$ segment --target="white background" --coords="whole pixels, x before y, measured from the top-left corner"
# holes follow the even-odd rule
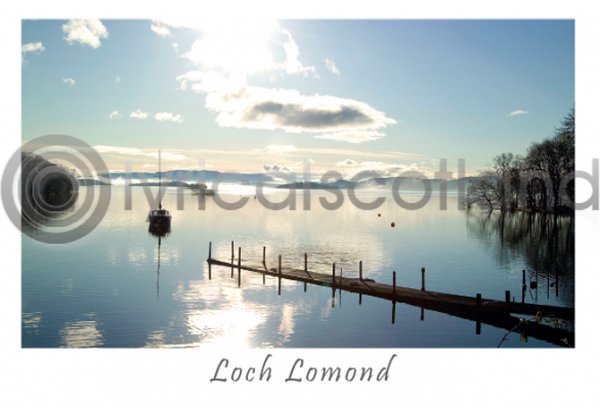
[[[408,404],[438,401],[450,404],[519,404],[598,404],[600,380],[596,363],[599,359],[598,329],[600,306],[594,293],[598,287],[597,253],[600,218],[598,211],[577,212],[576,231],[576,350],[524,350],[352,350],[231,350],[218,353],[195,350],[106,350],[37,350],[20,348],[21,316],[20,234],[4,214],[0,215],[3,265],[0,272],[0,405],[80,405],[114,405],[160,404],[199,405],[205,402],[292,405],[335,403],[354,404],[381,402]],[[0,68],[0,133],[1,140],[0,163],[3,169],[9,157],[20,145],[21,18],[164,18],[183,15],[229,14],[287,18],[576,18],[576,70],[577,168],[591,172],[591,159],[600,156],[600,149],[596,140],[600,134],[598,107],[600,58],[598,14],[590,1],[485,1],[422,1],[390,6],[391,2],[369,0],[356,7],[341,1],[303,0],[284,5],[277,1],[215,2],[185,1],[143,2],[127,4],[121,0],[93,1],[43,1],[4,1],[0,7],[0,49],[2,53]],[[398,354],[390,373],[391,381],[378,383],[282,383],[297,356],[314,366],[384,365],[394,353]],[[224,357],[241,366],[259,366],[268,352],[272,354],[273,379],[269,382],[239,383],[208,383],[219,360]],[[579,182],[577,188],[578,201],[587,200],[591,187]]]

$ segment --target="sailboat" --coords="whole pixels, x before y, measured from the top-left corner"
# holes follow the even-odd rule
[[[161,152],[159,149],[159,202],[158,209],[151,210],[148,216],[147,220],[150,224],[149,225],[149,232],[156,236],[164,236],[170,232],[171,224],[171,219],[172,217],[168,210],[162,208],[162,202],[161,175]]]

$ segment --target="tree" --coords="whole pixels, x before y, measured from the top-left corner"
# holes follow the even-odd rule
[[[560,194],[562,184],[565,177],[575,169],[575,119],[574,110],[572,109],[563,120],[560,127],[556,128],[553,137],[538,143],[533,143],[528,150],[527,161],[528,169],[545,175],[550,185],[553,211],[557,212],[562,202]],[[574,197],[574,182],[567,188],[567,193],[570,197]],[[544,196],[544,203],[548,203],[547,196]],[[544,193],[547,193],[546,188],[544,188]],[[548,206],[543,207],[547,210]]]
[[[470,184],[467,191],[467,200],[471,203],[477,203],[481,205],[486,205],[490,213],[494,210],[498,195],[497,190],[497,183],[488,175],[477,179]]]

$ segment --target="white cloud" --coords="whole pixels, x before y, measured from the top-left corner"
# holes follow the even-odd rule
[[[168,112],[160,112],[155,114],[155,120],[161,122],[168,121],[178,123],[178,124],[183,122],[183,117],[179,114],[175,114]]]
[[[191,49],[183,55],[196,64],[205,75],[219,76],[230,87],[240,87],[247,84],[249,77],[262,73],[271,73],[284,72],[288,74],[298,74],[307,75],[314,74],[316,68],[301,63],[299,47],[289,31],[282,27],[278,22],[264,20],[260,21],[243,19],[230,19],[223,21],[214,20],[194,22],[193,26],[201,33],[202,37],[193,43]],[[194,90],[203,92],[212,91],[200,86]]]
[[[289,173],[293,170],[292,169],[286,165],[278,164],[273,163],[275,164],[264,164],[263,167],[263,171],[266,172],[272,172],[276,173],[281,172]]]
[[[31,42],[33,43],[29,43],[22,45],[22,52],[23,54],[28,53],[33,53],[37,54],[42,52],[46,50],[42,42]]]
[[[340,72],[336,65],[334,61],[328,58],[326,58],[325,61],[326,68],[332,73],[338,75],[340,75]]]
[[[364,130],[360,131],[341,131],[323,134],[319,135],[315,135],[314,138],[320,139],[324,139],[338,141],[342,141],[356,144],[371,141],[377,140],[382,138],[386,135],[379,131]]]
[[[409,164],[389,163],[378,161],[355,161],[351,159],[347,159],[336,163],[336,166],[344,168],[348,177],[350,177],[360,172],[367,171],[374,171],[383,177],[405,176],[418,177],[419,174],[426,177],[430,177],[432,173],[429,169],[420,166],[414,162]]]
[[[270,153],[280,154],[281,153],[288,153],[293,152],[297,150],[295,146],[293,145],[281,145],[273,144],[271,145],[267,145],[266,148],[267,152]]]
[[[511,117],[520,115],[524,115],[528,114],[528,111],[524,110],[515,110],[508,114],[507,117]]]
[[[122,117],[122,116],[119,112],[115,110],[110,113],[108,117],[112,120],[117,119],[123,118]]]
[[[164,24],[158,21],[153,21],[150,28],[155,33],[159,36],[163,38],[165,38],[171,36],[171,32],[167,25]]]
[[[122,80],[120,76],[120,75],[117,74],[114,79],[115,84],[119,84]]]
[[[154,151],[147,151],[137,148],[123,147],[103,145],[96,145],[92,147],[98,152],[102,154],[114,154],[131,156],[135,156],[146,157],[155,159],[158,158],[158,152]],[[161,151],[161,158],[168,160],[179,161],[189,159],[184,155],[177,153],[165,151]]]
[[[354,160],[350,159],[345,159],[347,160],[341,161],[336,163],[336,166],[349,167],[353,167],[358,165],[358,162]]]
[[[387,125],[396,124],[394,120],[364,102],[324,95],[302,95],[298,90],[258,87],[248,85],[254,76],[261,74],[275,82],[280,74],[316,76],[315,67],[302,63],[300,56],[300,49],[290,32],[275,21],[213,20],[203,22],[164,23],[169,26],[192,26],[200,32],[201,38],[194,42],[190,50],[183,55],[195,64],[197,68],[176,77],[181,89],[189,89],[206,95],[205,107],[217,113],[216,122],[221,127],[244,128],[266,130],[281,130],[293,133],[311,133],[319,138],[357,143],[379,139],[386,135],[382,131]],[[326,67],[335,74],[339,74],[339,70],[332,59],[325,59]]]
[[[128,115],[130,118],[139,119],[145,119],[148,117],[148,113],[141,110],[142,109],[138,109]]]
[[[274,130],[278,129],[294,133],[306,132],[319,134],[321,137],[357,143],[382,138],[383,134],[376,131],[397,122],[365,103],[350,99],[344,99],[332,96],[319,95],[305,96],[295,90],[246,87],[234,92],[207,94],[205,107],[218,113],[216,120],[221,127],[229,127]],[[329,133],[339,133],[334,136]]]
[[[74,19],[63,25],[62,28],[66,35],[64,39],[71,44],[77,42],[82,45],[86,45],[96,49],[101,46],[101,39],[104,39],[108,37],[108,32],[105,26],[97,19]]]
[[[73,86],[77,83],[76,82],[74,79],[70,78],[63,78],[62,81],[65,84],[72,87]]]

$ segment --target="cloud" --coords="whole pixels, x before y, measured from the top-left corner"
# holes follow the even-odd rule
[[[145,119],[148,117],[148,113],[141,110],[142,109],[138,109],[128,115],[130,118],[139,119]]]
[[[300,50],[290,32],[275,21],[264,20],[260,21],[244,19],[229,19],[222,21],[214,20],[196,21],[193,25],[196,30],[200,31],[202,37],[194,42],[190,50],[183,55],[205,71],[216,71],[227,78],[245,84],[249,76],[260,73],[281,71],[291,74],[299,74],[308,75],[315,72],[315,67],[304,65],[300,60]]]
[[[266,149],[268,153],[273,153],[277,154],[294,152],[298,149],[293,145],[283,145],[271,144],[273,145],[268,145],[267,144]]]
[[[334,61],[328,58],[326,58],[325,61],[326,68],[332,73],[338,75],[340,75],[340,72],[336,65]]]
[[[70,78],[63,78],[62,81],[65,84],[71,87],[75,85],[76,83],[76,81],[74,79]]]
[[[507,117],[511,117],[515,116],[524,115],[528,114],[528,111],[524,110],[515,110],[508,114]]]
[[[263,167],[263,171],[266,172],[271,172],[280,173],[282,172],[289,173],[293,170],[291,168],[285,165],[275,164],[264,164]]]
[[[31,42],[33,43],[29,43],[22,45],[22,52],[23,54],[30,53],[38,54],[46,50],[42,42]]]
[[[418,174],[429,178],[432,174],[431,170],[424,167],[421,167],[415,162],[409,164],[389,163],[378,161],[356,161],[351,159],[347,159],[336,163],[336,166],[345,168],[347,175],[350,177],[360,172],[367,171],[375,171],[384,177],[391,177],[405,175],[419,177]]]
[[[344,137],[339,136],[335,139],[356,142],[381,138],[383,134],[375,134],[373,130],[384,128],[389,125],[397,122],[365,103],[350,99],[319,95],[305,96],[295,90],[246,87],[235,92],[227,93],[213,93],[206,96],[206,107],[218,113],[216,120],[221,127],[229,127],[274,130],[278,129],[294,133],[310,132],[325,135],[331,132],[347,132],[351,131],[357,133],[368,132],[362,136]]]
[[[171,32],[167,25],[164,24],[158,21],[153,21],[150,28],[155,33],[159,36],[163,38],[165,38],[171,36]]]
[[[103,145],[96,145],[92,147],[98,152],[102,154],[115,154],[131,156],[135,156],[146,157],[155,159],[158,158],[158,152],[154,151],[147,151],[137,148],[123,147]],[[161,151],[161,158],[168,160],[179,161],[188,159],[188,157],[178,153],[169,152],[165,151]]]
[[[349,167],[354,167],[358,165],[358,162],[354,160],[350,159],[346,159],[346,160],[336,163],[336,166]]]
[[[258,74],[267,75],[275,82],[280,74],[311,76],[317,77],[315,67],[302,62],[299,47],[290,32],[275,21],[260,22],[241,20],[213,21],[192,22],[192,26],[200,32],[201,36],[183,56],[195,64],[196,68],[176,77],[182,90],[190,89],[205,95],[205,107],[216,113],[216,123],[222,127],[255,129],[262,130],[281,130],[292,133],[311,133],[318,138],[355,143],[377,140],[385,136],[382,129],[397,122],[364,102],[325,95],[303,95],[298,90],[250,86],[249,82]],[[340,73],[333,60],[325,59],[326,66],[334,74]],[[164,24],[170,26],[189,26],[189,22],[174,24]]]
[[[155,114],[155,120],[160,122],[169,121],[174,122],[179,124],[183,122],[183,117],[179,114],[175,114],[168,112],[160,112]]]
[[[338,141],[342,141],[356,144],[371,141],[377,140],[382,138],[386,135],[384,133],[377,131],[363,130],[365,131],[341,131],[323,134],[321,135],[315,135],[314,138],[320,139],[324,139]]]
[[[119,112],[115,110],[110,113],[108,117],[109,117],[109,119],[113,120],[122,118],[122,116]]]
[[[64,38],[70,44],[77,42],[82,45],[86,45],[95,48],[101,47],[101,39],[107,38],[109,34],[105,26],[97,19],[74,19],[63,25],[62,28],[66,35]]]

